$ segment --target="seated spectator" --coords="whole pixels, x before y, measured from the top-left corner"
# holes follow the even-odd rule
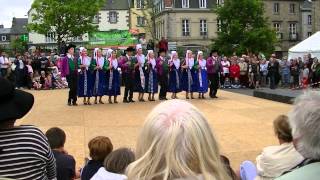
[[[239,77],[240,79],[240,67],[236,61],[231,61],[230,72],[230,76],[232,84],[232,87],[235,88],[240,88]]]
[[[288,173],[277,179],[280,180],[312,180],[319,179],[320,175],[320,111],[320,95],[316,92],[309,92],[302,95],[296,99],[295,104],[292,110],[289,114],[289,121],[292,128],[293,141],[298,152],[305,158],[303,162],[298,165],[294,168]]]
[[[45,85],[44,89],[48,90],[52,88],[52,77],[51,73],[47,73],[49,74],[47,75],[45,81]]]
[[[256,158],[257,164],[258,178],[255,180],[264,179],[273,179],[283,174],[284,172],[289,170],[294,167],[301,162],[302,162],[303,158],[295,149],[292,141],[291,128],[288,121],[288,117],[284,115],[280,115],[277,119],[275,119],[273,123],[275,135],[277,136],[280,145],[275,146],[271,146],[264,148],[261,154]]]
[[[130,149],[126,148],[120,148],[110,153],[106,158],[104,162],[104,167],[101,167],[97,173],[90,179],[93,180],[126,180],[127,178],[124,174],[127,167],[127,166],[135,160],[135,156],[133,152]]]
[[[88,161],[88,162],[82,170],[81,175],[81,180],[90,180],[98,171],[103,165],[104,159],[112,152],[113,148],[113,146],[110,139],[107,137],[101,136],[97,136],[99,137],[96,137],[91,140],[90,141],[88,145],[90,153],[91,160]]]
[[[41,71],[40,82],[42,90],[43,88],[44,90],[46,86],[45,81],[46,83],[46,76],[45,71]]]
[[[65,132],[61,129],[56,127],[52,128],[50,128],[45,134],[47,138],[56,160],[57,175],[57,179],[60,180],[69,180],[75,178],[79,178],[79,174],[76,174],[75,167],[76,169],[76,163],[74,157],[70,155],[69,156],[67,152],[64,148],[64,145],[66,140],[66,136]]]
[[[35,71],[34,74],[33,81],[32,79],[33,87],[35,90],[40,90],[42,88],[42,84],[40,82],[40,77],[37,71]]]
[[[227,173],[221,160],[218,144],[211,130],[210,126],[205,118],[196,107],[185,101],[179,100],[169,100],[155,107],[147,117],[139,136],[136,148],[136,152],[137,160],[129,165],[127,172],[128,179],[137,180],[149,179],[150,180],[159,179],[163,180],[170,179],[188,179],[197,180],[201,179],[212,180],[212,179],[227,180],[232,179]]]
[[[14,85],[7,80],[0,78],[0,153],[0,179],[6,178],[17,179],[47,179],[51,180],[56,178],[56,174],[55,159],[44,134],[37,128],[33,126],[29,126],[15,125],[16,120],[20,119],[28,113],[34,104],[34,98],[32,94],[15,89]]]

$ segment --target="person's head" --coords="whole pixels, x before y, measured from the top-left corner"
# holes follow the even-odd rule
[[[73,55],[74,55],[75,47],[75,45],[69,44],[71,45],[67,46],[67,50],[68,54]]]
[[[166,53],[167,52],[163,49],[161,49],[159,50],[159,54],[161,57],[165,57]]]
[[[112,51],[111,55],[112,59],[116,59],[117,57],[117,53],[114,49],[114,51]]]
[[[90,152],[90,156],[92,159],[93,160],[103,162],[107,155],[108,155],[112,152],[113,148],[113,146],[110,139],[107,137],[103,136],[99,136],[94,138],[89,142],[88,147]]]
[[[137,54],[140,55],[143,53],[142,49],[142,45],[141,44],[137,44],[136,47]]]
[[[104,166],[107,171],[110,172],[118,174],[124,174],[126,169],[128,166],[130,164],[135,161],[135,155],[133,151],[127,148],[120,148],[112,152],[105,158],[104,162]]]
[[[314,63],[317,64],[319,63],[318,58],[316,56],[313,60]]]
[[[173,60],[178,59],[178,53],[179,52],[173,51],[171,53],[171,59]]]
[[[203,52],[202,51],[198,51],[197,60],[202,60],[203,58]]]
[[[213,50],[210,52],[210,56],[213,57],[217,57],[218,55],[218,51],[217,50]]]
[[[86,49],[83,47],[81,47],[80,50],[80,56],[84,57],[87,56],[87,49]]]
[[[134,48],[132,47],[128,47],[125,51],[128,56],[132,56],[133,52],[134,52]]]
[[[128,169],[128,179],[172,179],[191,176],[195,176],[199,174],[203,175],[205,179],[229,179],[220,159],[220,153],[216,139],[211,130],[210,126],[205,118],[199,110],[191,104],[185,101],[179,100],[171,100],[162,103],[155,107],[148,115],[141,130],[136,147],[136,154],[137,160],[130,165]]]
[[[293,141],[298,152],[303,156],[307,158],[318,160],[320,159],[320,95],[316,92],[307,92],[295,99],[295,104],[293,108],[289,114],[289,121],[292,128]]]
[[[161,40],[165,40],[165,38],[163,37],[161,37]]]
[[[191,50],[187,50],[186,53],[186,57],[187,59],[191,59],[193,56],[193,54]]]
[[[312,56],[311,53],[308,53],[308,57],[309,59],[313,57]]]
[[[154,59],[155,55],[154,56],[154,51],[152,50],[148,50],[148,55],[146,56],[150,59]]]
[[[292,142],[293,138],[292,139],[291,128],[288,119],[289,118],[285,115],[280,115],[273,121],[273,125],[275,134],[281,143],[288,143]]]
[[[66,140],[66,136],[65,132],[61,129],[57,127],[54,127],[47,130],[45,134],[48,140],[49,144],[52,150],[53,149],[58,149],[63,148]]]
[[[41,71],[41,76],[44,77],[45,77],[46,73],[45,75],[45,71]]]

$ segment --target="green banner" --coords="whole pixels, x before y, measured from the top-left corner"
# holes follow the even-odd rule
[[[138,42],[137,38],[132,35],[129,31],[125,30],[113,30],[115,31],[99,32],[91,33],[89,36],[89,44],[92,45],[96,45],[115,46],[125,46],[137,44]]]

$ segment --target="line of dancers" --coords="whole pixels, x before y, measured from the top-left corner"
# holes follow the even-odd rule
[[[149,101],[155,101],[155,94],[159,93],[159,100],[167,100],[167,91],[172,93],[171,99],[177,98],[177,94],[183,91],[186,91],[186,99],[195,99],[194,94],[198,93],[198,99],[205,99],[205,95],[210,88],[209,94],[211,98],[217,98],[216,94],[219,86],[219,75],[222,70],[220,59],[216,51],[212,51],[207,59],[204,59],[202,51],[198,51],[195,59],[192,51],[187,50],[184,60],[180,60],[177,52],[172,50],[170,58],[166,58],[166,52],[160,49],[158,53],[159,57],[155,58],[155,53],[150,49],[145,57],[143,53],[142,47],[139,43],[134,50],[131,46],[125,50],[125,55],[118,57],[115,50],[109,49],[105,57],[99,48],[94,48],[94,53],[92,59],[87,55],[87,51],[83,46],[79,50],[79,58],[75,59],[75,46],[70,44],[67,48],[67,55],[62,59],[61,72],[61,76],[66,77],[70,89],[68,99],[68,105],[77,105],[77,98],[82,96],[84,105],[91,105],[90,99],[94,97],[94,104],[104,104],[101,98],[105,95],[109,97],[108,103],[118,103],[117,97],[120,95],[121,79],[123,80],[125,88],[124,93],[123,103],[130,103],[135,102],[133,99],[133,93],[138,92],[138,102],[145,102],[144,96],[147,92]],[[160,84],[160,91],[158,88]]]

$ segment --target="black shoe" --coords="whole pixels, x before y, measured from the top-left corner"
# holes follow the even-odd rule
[[[78,106],[77,102],[73,102],[72,105],[74,106]]]
[[[124,98],[123,103],[129,103],[130,101],[129,102],[126,98],[125,100]]]
[[[71,100],[68,100],[68,104],[67,102],[68,106],[71,106],[72,105]]]
[[[132,99],[129,100],[130,103],[134,103],[135,101]]]
[[[216,95],[212,97],[214,98],[219,98],[216,96]]]

